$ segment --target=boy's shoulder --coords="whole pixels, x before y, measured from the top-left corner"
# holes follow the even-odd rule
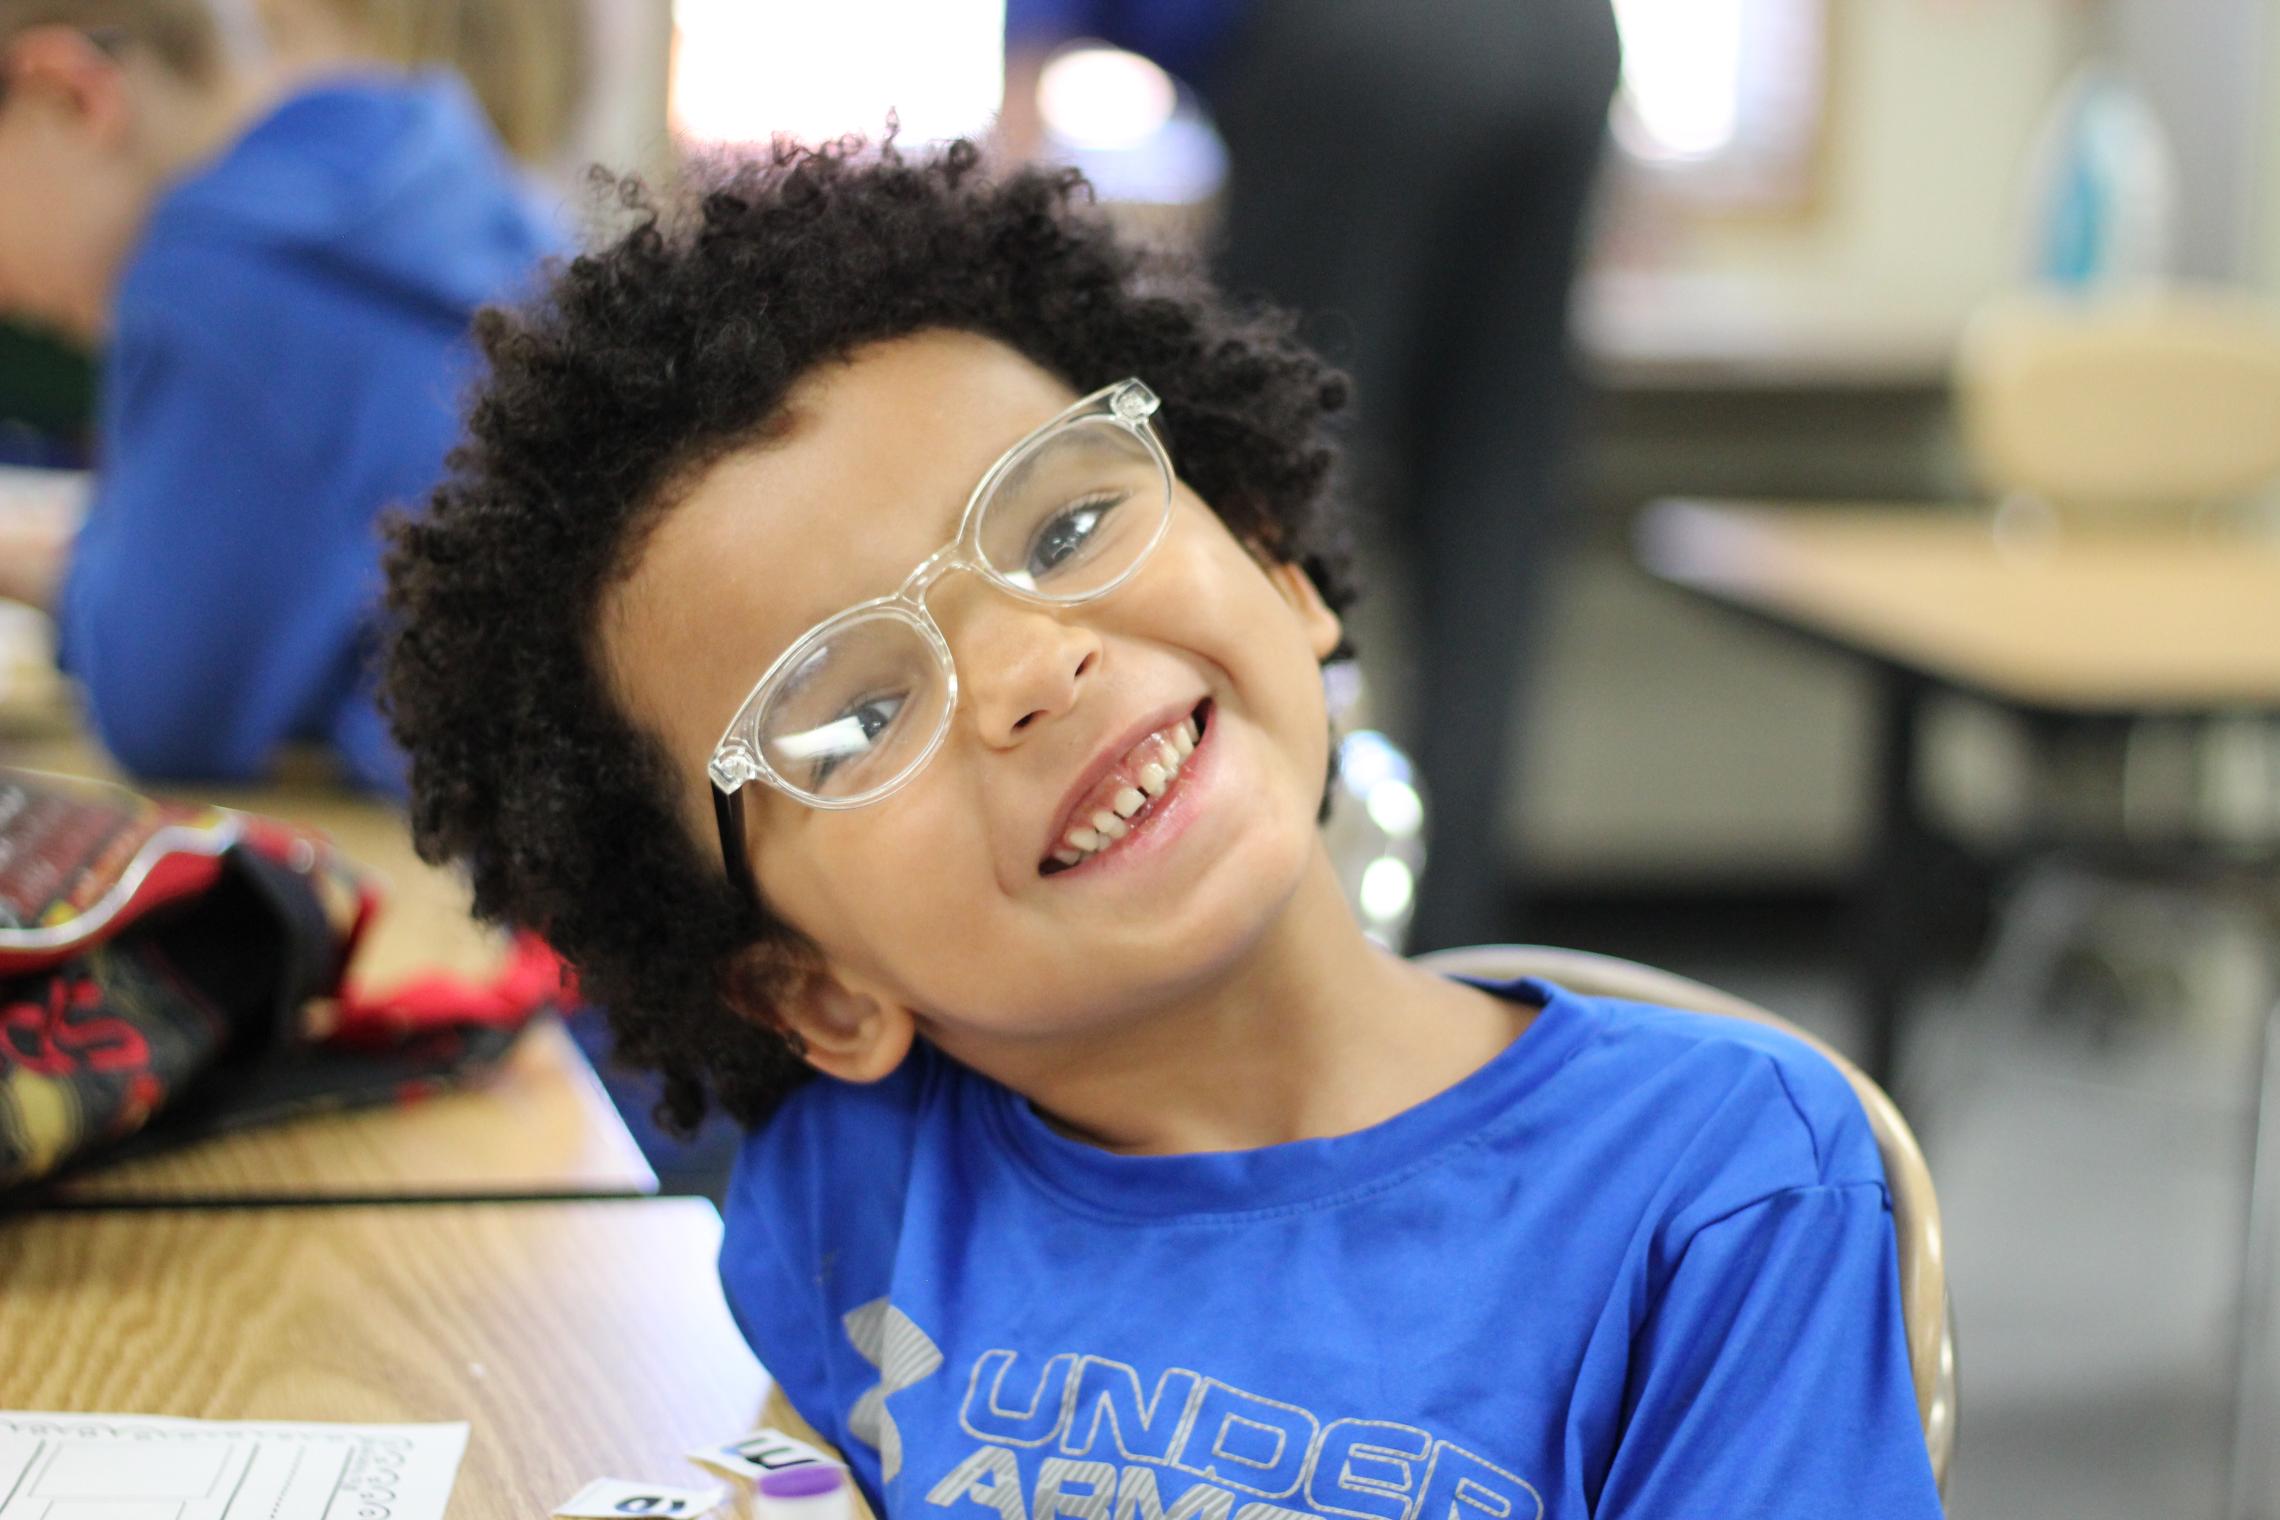
[[[805,1228],[799,1221],[830,1221],[839,1226],[874,1224],[889,1231],[907,1186],[923,1110],[946,1076],[947,1061],[917,1041],[898,1070],[874,1083],[852,1084],[817,1074],[791,1092],[765,1121],[751,1129],[741,1144],[730,1177],[726,1213],[730,1219],[768,1220],[776,1232]]]
[[[1570,999],[1588,1009],[1598,1025],[1595,1043],[1609,1060],[1634,1063],[1642,1069],[1674,1068],[1689,1072],[1717,1072],[1742,1080],[1754,1075],[1777,1081],[1802,1123],[1823,1124],[1857,1107],[1850,1080],[1832,1059],[1796,1029],[1742,1017],[1578,992],[1542,983],[1552,998]]]
[[[1544,1006],[1538,1019],[1550,1030],[1565,1024],[1570,1051],[1544,1090],[1552,1125],[1573,1134],[1588,1132],[1664,1156],[1674,1174],[1689,1176],[1700,1189],[1700,1207],[1731,1206],[1795,1189],[1884,1183],[1882,1160],[1867,1116],[1847,1074],[1797,1032],[1747,1019],[1580,993],[1547,983],[1530,981],[1490,989],[1532,996]]]
[[[936,1085],[943,1059],[922,1041],[914,1041],[909,1055],[895,1071],[873,1083],[849,1083],[818,1074],[794,1088],[764,1122],[752,1128],[740,1149],[739,1166],[749,1169],[761,1166],[802,1171],[826,1164],[836,1167],[873,1166],[909,1149],[912,1132],[930,1090]]]

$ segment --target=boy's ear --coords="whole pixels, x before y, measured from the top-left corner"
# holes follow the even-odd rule
[[[901,1065],[916,1034],[911,1012],[879,985],[820,960],[787,961],[781,953],[756,947],[732,967],[723,991],[734,1011],[747,1020],[782,1033],[812,1068],[846,1082],[865,1083],[884,1079]]]
[[[130,139],[134,113],[122,64],[77,28],[60,24],[33,25],[9,39],[0,57],[10,95],[47,100],[108,147],[123,145]]]
[[[1311,578],[1299,563],[1267,559],[1262,566],[1270,581],[1298,615],[1307,634],[1310,646],[1318,660],[1327,660],[1339,646],[1342,636],[1342,623],[1337,613],[1328,607]]]

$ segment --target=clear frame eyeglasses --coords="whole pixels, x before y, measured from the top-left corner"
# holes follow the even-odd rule
[[[808,629],[767,668],[725,730],[708,764],[724,863],[732,883],[749,892],[752,880],[743,843],[742,788],[753,781],[769,785],[814,808],[848,809],[879,801],[906,785],[931,759],[948,733],[957,702],[957,675],[947,640],[924,603],[928,590],[951,571],[971,571],[1020,601],[1056,607],[1104,597],[1128,580],[1164,536],[1170,518],[1172,468],[1152,420],[1161,402],[1141,380],[1128,379],[1090,394],[1019,441],[993,464],[972,491],[955,537],[920,563],[894,593],[857,604]]]

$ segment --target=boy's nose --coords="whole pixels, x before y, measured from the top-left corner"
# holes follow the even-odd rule
[[[1018,601],[977,580],[961,577],[955,589],[945,585],[929,605],[951,648],[961,687],[961,700],[985,741],[996,747],[1012,745],[1036,720],[1063,714],[1073,706],[1086,680],[1098,669],[1102,640],[1093,629],[1053,610]]]

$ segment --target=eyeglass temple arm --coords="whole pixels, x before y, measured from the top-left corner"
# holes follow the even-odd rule
[[[715,784],[712,791],[716,821],[726,872],[731,884],[749,899],[757,897],[744,840],[741,793],[726,791]]]

